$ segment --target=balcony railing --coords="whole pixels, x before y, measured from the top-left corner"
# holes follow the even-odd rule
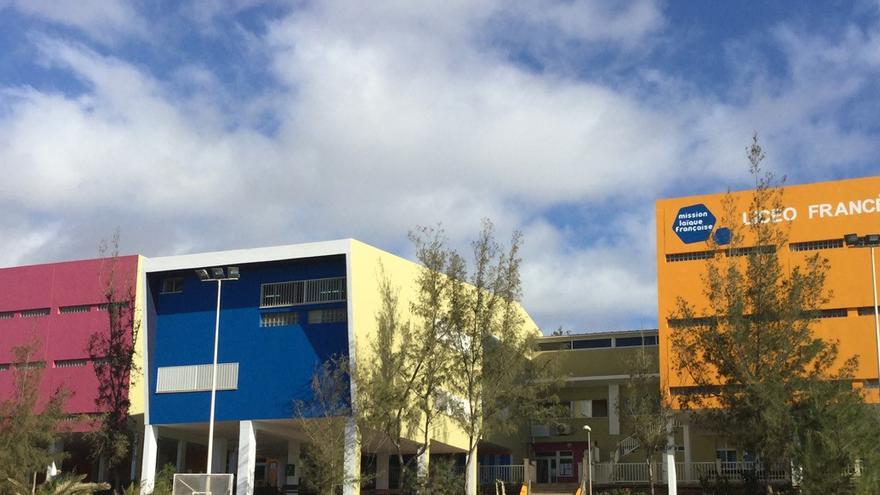
[[[520,464],[518,465],[478,465],[478,477],[481,485],[488,485],[493,484],[498,480],[511,484],[519,484],[524,482],[524,466]]]
[[[675,463],[677,481],[684,483],[697,483],[702,479],[722,477],[734,482],[741,481],[752,473],[759,479],[774,482],[784,482],[790,480],[790,474],[787,469],[780,467],[767,468],[759,463],[749,462],[679,462]],[[643,463],[598,463],[593,465],[593,475],[594,483],[601,484],[649,483],[648,464]],[[665,475],[662,462],[653,463],[654,481],[661,484],[665,483]]]

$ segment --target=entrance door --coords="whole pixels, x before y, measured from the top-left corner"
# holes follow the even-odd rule
[[[553,457],[537,457],[537,483],[556,483],[558,478],[557,475],[557,459],[555,453],[554,453]]]

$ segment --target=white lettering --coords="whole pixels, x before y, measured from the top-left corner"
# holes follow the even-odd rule
[[[862,201],[861,206],[863,212],[868,213],[873,213],[877,211],[875,207],[875,201],[871,199],[867,199]]]
[[[815,204],[812,204],[808,206],[808,216],[811,220],[816,213],[817,213],[819,205]]]
[[[820,204],[819,207],[820,214],[820,218],[824,218],[827,214],[828,217],[832,216],[832,211],[831,213],[832,208],[831,204]]]
[[[783,219],[790,222],[795,220],[797,217],[797,211],[795,208],[791,207],[786,207],[783,211],[782,213]]]
[[[850,215],[861,214],[862,212],[861,202],[857,201],[850,201],[849,204],[849,213]]]
[[[835,212],[834,216],[844,215],[844,216],[849,214],[845,203],[843,202],[839,202],[835,211]]]

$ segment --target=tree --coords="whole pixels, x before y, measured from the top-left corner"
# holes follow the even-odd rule
[[[656,376],[656,362],[642,346],[628,363],[629,377],[624,388],[623,399],[619,407],[624,425],[638,442],[648,468],[650,491],[651,495],[655,494],[655,483],[654,460],[656,455],[666,449],[668,436],[667,426],[672,419],[672,408],[665,390],[658,387]]]
[[[442,349],[438,345],[438,328],[435,317],[438,311],[442,284],[438,272],[429,270],[421,274],[418,281],[419,293],[428,295],[420,299],[413,311],[422,317],[415,327],[408,321],[403,321],[399,306],[399,293],[382,271],[380,283],[381,306],[376,316],[377,332],[370,345],[372,350],[370,362],[361,362],[358,367],[361,379],[358,383],[359,406],[362,424],[368,429],[379,433],[393,447],[401,470],[400,483],[404,490],[418,490],[427,473],[417,473],[412,464],[429,449],[431,426],[438,413],[436,400],[431,399],[438,389],[439,380],[443,375]],[[413,457],[405,458],[403,450],[403,440],[416,437],[417,433],[421,439]],[[418,474],[424,475],[420,481]]]
[[[435,347],[446,349],[447,378],[439,382],[448,390],[447,412],[468,437],[466,492],[474,495],[477,489],[476,468],[478,446],[481,439],[490,432],[503,433],[520,425],[522,418],[539,417],[547,406],[546,398],[555,384],[542,374],[547,369],[531,359],[535,349],[534,340],[537,333],[526,328],[526,317],[518,303],[521,293],[519,248],[522,240],[520,233],[514,234],[506,251],[494,240],[494,228],[490,221],[484,219],[482,230],[477,240],[473,242],[473,267],[469,272],[465,259],[453,249],[447,247],[442,230],[421,229],[411,236],[417,248],[417,257],[425,268],[423,276],[432,283],[420,285],[420,302],[416,312],[427,322],[438,328],[440,340],[433,342]]]
[[[295,419],[307,438],[308,442],[301,455],[302,471],[301,478],[305,486],[319,495],[330,495],[336,493],[336,489],[345,484],[358,482],[346,474],[344,467],[344,452],[346,441],[346,423],[352,414],[352,403],[350,399],[350,380],[348,360],[347,356],[333,356],[317,367],[311,380],[312,399],[306,401],[298,400],[294,402]]]
[[[816,446],[813,433],[822,435],[831,432],[830,416],[823,416],[832,410],[846,418],[845,406],[862,400],[856,393],[836,403],[838,395],[826,396],[829,384],[843,383],[847,386],[857,363],[856,357],[848,358],[842,366],[835,366],[838,356],[837,343],[816,337],[812,330],[820,309],[831,297],[825,289],[825,276],[830,264],[818,252],[790,270],[780,262],[779,253],[787,245],[788,231],[777,223],[766,221],[766,212],[781,211],[783,190],[772,174],[764,172],[761,167],[764,154],[756,135],[747,150],[751,173],[755,179],[755,189],[743,227],[736,219],[734,201],[729,194],[724,203],[724,223],[731,228],[730,246],[721,246],[712,238],[708,246],[716,252],[706,263],[703,278],[704,307],[697,308],[694,303],[680,298],[670,320],[677,322],[671,332],[671,340],[675,353],[673,365],[677,372],[695,385],[695,392],[679,396],[680,405],[695,411],[695,418],[766,463],[798,464],[807,459],[810,445]],[[837,468],[813,457],[816,463],[810,467],[824,474]],[[847,448],[849,461],[854,463],[856,450]]]
[[[136,306],[135,291],[125,274],[121,277],[119,271],[119,233],[118,228],[109,242],[103,240],[99,247],[99,257],[103,258],[99,278],[102,287],[108,322],[107,330],[96,332],[90,336],[87,350],[92,361],[99,384],[95,401],[96,408],[102,412],[97,422],[97,427],[86,435],[93,447],[91,455],[95,460],[106,459],[111,474],[114,488],[121,486],[123,463],[129,456],[133,440],[133,427],[129,413],[130,404],[129,389],[133,377],[139,370],[134,362],[135,352],[135,341],[139,328],[139,320],[135,317]]]
[[[64,454],[51,452],[56,438],[60,422],[64,416],[63,404],[70,393],[60,388],[55,390],[44,403],[40,400],[38,392],[45,363],[34,358],[40,346],[39,340],[35,338],[26,345],[13,348],[14,363],[13,368],[15,389],[12,396],[0,402],[0,480],[13,480],[20,484],[29,485],[33,474],[44,470],[53,462],[60,462]],[[7,493],[15,489],[11,486],[0,482],[0,493]]]

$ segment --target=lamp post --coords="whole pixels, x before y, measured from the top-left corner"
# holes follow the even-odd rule
[[[874,253],[874,248],[880,245],[880,234],[869,234],[862,236],[855,234],[846,234],[843,239],[848,247],[855,247],[862,248],[866,247],[870,249],[872,282],[874,307],[875,337],[875,342],[877,347],[878,385],[880,385],[880,310],[878,310],[878,299],[876,269],[876,265]]]
[[[218,343],[222,281],[227,280],[231,281],[240,279],[240,275],[238,267],[231,266],[227,268],[217,267],[210,268],[210,272],[206,269],[199,269],[195,271],[200,281],[205,282],[217,281],[217,302],[215,316],[214,343],[213,350],[212,375],[209,427],[209,432],[206,473],[210,475],[212,471],[213,443],[214,435],[215,408],[217,381]]]
[[[588,425],[584,425],[583,428],[587,433],[588,443],[587,449],[588,453],[588,462],[587,469],[584,474],[585,478],[589,476],[588,480],[589,486],[588,494],[592,495],[592,454],[591,431],[591,427]]]

